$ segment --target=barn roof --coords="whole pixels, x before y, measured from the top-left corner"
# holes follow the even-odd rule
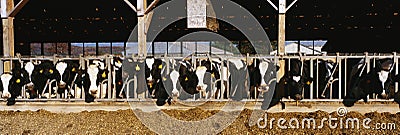
[[[122,0],[34,0],[28,2],[16,16],[14,20],[15,38],[15,44],[34,42],[71,42],[102,41],[126,41],[135,26],[137,22],[137,17],[135,12]],[[297,1],[286,14],[286,40],[311,39],[326,39],[328,40],[344,33],[363,33],[372,37],[387,37],[400,32],[400,1],[394,0],[337,0],[333,1],[319,0],[307,0],[303,1]],[[278,27],[277,11],[265,0],[232,0],[246,9],[261,23],[263,29],[268,35],[271,40],[277,40],[277,25]],[[162,31],[162,33],[155,39],[161,41],[172,41],[188,33],[199,30],[197,29],[186,29],[186,22],[184,19],[174,23]],[[230,24],[219,21],[220,25],[220,29],[218,33],[233,40],[246,40],[246,37]],[[214,5],[213,9],[223,8],[223,5],[218,5],[218,1],[212,1]],[[233,14],[227,17],[245,19],[247,16],[236,16]],[[157,6],[170,0],[161,0]],[[153,21],[162,21],[162,18],[153,18]],[[136,5],[136,0],[130,0],[133,5]],[[294,0],[287,0],[288,5]],[[272,0],[276,4],[279,0]],[[148,5],[153,0],[148,0]],[[259,29],[250,27],[247,29]],[[350,36],[359,36],[354,34]],[[18,3],[18,0],[13,3]]]

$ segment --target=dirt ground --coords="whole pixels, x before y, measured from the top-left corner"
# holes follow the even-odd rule
[[[0,111],[0,134],[167,134],[171,132],[175,132],[206,134],[213,134],[200,129],[220,128],[224,130],[216,132],[221,135],[244,134],[323,134],[399,134],[400,130],[396,126],[400,125],[400,113],[395,114],[372,112],[364,114],[356,112],[349,112],[344,116],[340,116],[335,112],[330,113],[322,111],[311,112],[307,113],[294,112],[286,113],[282,112],[276,113],[266,113],[268,122],[260,121],[258,125],[249,126],[249,120],[253,111],[249,109],[245,109],[240,112],[235,111],[231,112],[227,112],[215,110],[204,110],[197,107],[187,110],[162,110],[154,112],[143,112],[139,110],[98,111],[85,111],[77,113],[55,113],[44,110],[32,111]],[[230,116],[238,114],[238,116],[232,119],[233,123],[227,125],[227,127],[216,122],[211,127],[202,121],[217,115],[223,115]],[[200,122],[193,125],[180,126],[173,122],[160,119],[154,116],[161,113],[166,114],[176,120],[186,122]],[[152,120],[148,123],[156,123],[156,126],[146,127],[137,116],[147,116]],[[295,127],[286,129],[280,128],[277,119],[287,120],[280,125],[290,127],[291,125]],[[307,121],[310,118],[315,119],[315,129],[312,123],[309,129]],[[357,128],[357,122],[355,122],[355,127],[351,129],[351,123],[357,117],[359,121],[359,128]],[[369,129],[363,126],[363,121],[369,117],[370,122],[365,124]],[[345,127],[347,118],[351,118],[348,129]],[[337,118],[337,120],[329,123],[329,118]],[[260,118],[265,118],[265,113],[263,112]],[[338,127],[331,127],[328,125],[333,125],[336,123]],[[265,128],[260,126],[267,124]],[[341,126],[340,118],[342,121],[342,128]],[[299,123],[296,123],[296,118]]]

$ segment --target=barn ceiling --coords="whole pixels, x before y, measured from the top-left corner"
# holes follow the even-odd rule
[[[16,16],[14,21],[15,35],[15,42],[56,42],[65,41],[69,42],[84,41],[126,41],[137,22],[137,17],[135,12],[122,0],[30,0]],[[372,34],[373,36],[382,36],[400,32],[400,1],[396,0],[336,0],[332,1],[320,0],[299,0],[286,14],[286,40],[309,39],[328,39],[344,33],[354,33]],[[261,24],[271,40],[277,40],[277,12],[268,4],[267,0],[232,0],[251,12]],[[174,40],[185,34],[195,31],[186,29],[186,22],[181,20],[167,28],[157,37],[157,40]],[[219,21],[220,25],[219,33],[233,40],[246,40],[232,25]],[[246,16],[236,16],[234,15],[225,17],[246,18]],[[221,8],[224,6],[216,4],[213,8]],[[162,18],[153,18],[153,21],[162,21]],[[136,0],[130,0],[133,5],[136,5]],[[218,3],[218,0],[210,0],[214,3]],[[159,5],[168,0],[161,0]],[[287,4],[291,3],[291,0],[287,0]],[[276,5],[278,0],[273,0]],[[15,4],[19,2],[19,0],[15,0]],[[148,5],[152,2],[148,0]]]

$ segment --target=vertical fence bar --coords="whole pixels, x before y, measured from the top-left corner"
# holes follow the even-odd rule
[[[310,77],[313,78],[314,78],[314,74],[313,76],[314,72],[314,68],[312,67],[314,67],[313,63],[313,59],[310,59]],[[313,87],[314,89],[313,84],[314,83],[313,81],[310,85],[310,99],[313,99]],[[316,71],[317,75],[319,72],[317,69]],[[317,66],[318,68],[318,65]]]
[[[393,56],[395,65],[394,64],[395,68],[395,75],[398,75],[398,70],[399,66],[398,68],[399,63],[398,65],[398,60],[397,53],[395,52],[393,52]],[[399,92],[398,91],[398,82],[395,82],[395,93]]]

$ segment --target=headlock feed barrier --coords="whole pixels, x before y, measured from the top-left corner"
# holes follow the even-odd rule
[[[399,57],[396,53],[386,54],[376,54],[366,53],[362,55],[345,55],[337,53],[336,55],[301,56],[297,55],[277,56],[256,56],[250,55],[244,56],[229,55],[217,56],[205,54],[198,54],[187,57],[166,55],[160,56],[152,56],[147,58],[127,57],[123,57],[108,55],[93,57],[81,57],[71,58],[54,56],[52,57],[27,57],[1,58],[1,64],[8,61],[12,65],[17,65],[14,63],[21,63],[21,67],[30,62],[36,65],[44,61],[50,61],[54,66],[57,62],[67,60],[77,63],[79,71],[86,72],[89,67],[89,64],[95,61],[102,63],[102,70],[107,71],[96,76],[102,80],[98,81],[99,95],[95,100],[100,101],[146,101],[153,100],[154,92],[147,89],[150,87],[142,87],[143,82],[147,84],[149,81],[145,74],[151,72],[150,70],[144,70],[151,67],[155,58],[160,60],[165,64],[155,68],[160,68],[162,78],[169,77],[173,77],[172,70],[179,70],[179,65],[184,60],[191,65],[191,69],[195,69],[203,63],[198,60],[211,59],[214,65],[218,68],[219,78],[209,77],[210,81],[200,81],[208,86],[212,92],[201,91],[197,94],[193,95],[189,94],[187,98],[180,100],[194,101],[198,100],[225,101],[229,99],[231,94],[237,94],[238,90],[232,90],[234,83],[240,82],[244,83],[244,100],[249,101],[256,100],[250,95],[258,92],[249,92],[259,90],[259,88],[250,88],[251,72],[248,71],[249,66],[256,66],[255,64],[251,65],[255,60],[268,60],[270,64],[277,64],[279,60],[287,61],[288,68],[293,60],[299,60],[302,62],[301,67],[301,74],[306,74],[314,80],[309,85],[305,86],[302,92],[303,101],[341,101],[347,93],[349,86],[349,81],[353,77],[370,71],[376,67],[379,60],[385,59],[389,59],[393,61],[393,66],[389,67],[391,72],[396,75],[399,73]],[[77,74],[72,79],[62,94],[57,91],[60,87],[59,82],[54,79],[49,79],[45,81],[45,86],[41,93],[35,93],[39,96],[33,98],[28,92],[28,83],[21,88],[21,94],[15,99],[18,101],[84,101],[87,91],[81,84],[86,80],[78,78],[84,78],[84,73]],[[226,62],[230,61],[240,61],[244,63],[247,74],[241,78],[230,78],[234,67]],[[376,95],[368,95],[369,101],[391,101],[391,99],[381,99]],[[397,81],[393,86],[396,93],[399,90]],[[351,72],[358,66],[359,71],[355,74]],[[292,70],[290,69],[285,69],[277,65],[277,70]],[[138,65],[137,62],[142,62],[142,65]],[[182,87],[177,87],[182,92]],[[118,57],[122,61],[116,61]],[[243,81],[232,81],[234,79]],[[262,99],[262,95],[257,97]],[[95,63],[99,66],[101,64]]]

